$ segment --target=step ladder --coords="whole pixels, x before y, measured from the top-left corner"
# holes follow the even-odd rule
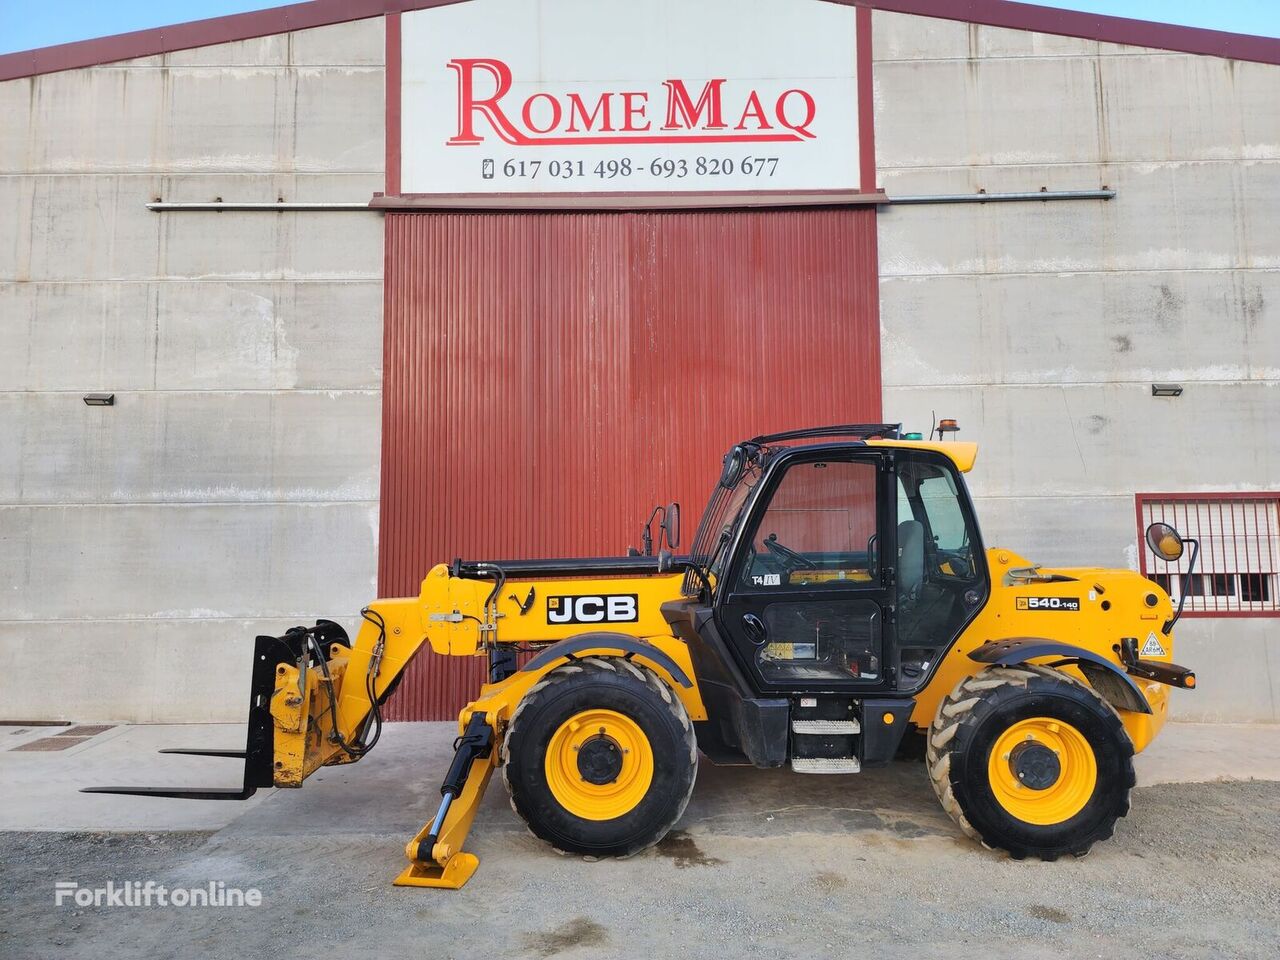
[[[790,765],[794,772],[808,774],[851,774],[860,772],[859,752],[861,725],[859,717],[860,704],[850,698],[838,697],[801,697],[792,705]]]

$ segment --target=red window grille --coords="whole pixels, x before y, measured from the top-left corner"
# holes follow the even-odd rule
[[[1280,521],[1280,493],[1226,493],[1138,494],[1136,498],[1140,571],[1167,591],[1176,603],[1186,594],[1185,617],[1223,617],[1280,616]],[[1175,527],[1184,538],[1199,540],[1200,551],[1195,570],[1188,572],[1192,550],[1189,545],[1182,558],[1170,564],[1157,557],[1146,544],[1144,531],[1151,522],[1165,522]]]

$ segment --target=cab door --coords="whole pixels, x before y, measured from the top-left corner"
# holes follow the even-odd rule
[[[885,614],[890,607],[888,592],[896,538],[888,520],[892,477],[883,453],[840,451],[823,456],[821,451],[805,451],[775,465],[737,538],[724,583],[717,588],[717,620],[736,657],[762,691],[872,689],[886,685],[886,653],[892,646]]]

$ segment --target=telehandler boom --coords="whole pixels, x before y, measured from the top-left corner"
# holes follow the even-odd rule
[[[430,569],[417,597],[371,602],[354,642],[330,620],[256,640],[246,749],[172,751],[245,757],[244,784],[226,791],[107,786],[93,791],[210,799],[244,799],[263,787],[296,787],[321,766],[356,762],[377,743],[384,704],[424,643],[439,655],[488,657],[488,680],[459,716],[459,735],[435,816],[405,848],[409,863],[396,884],[457,889],[474,873],[479,860],[462,848],[490,776],[500,768],[515,809],[535,834],[564,852],[624,857],[658,842],[680,818],[694,787],[699,749],[714,763],[789,766],[797,773],[848,774],[887,762],[921,740],[929,778],[945,810],[967,835],[1019,858],[1082,855],[1128,812],[1134,756],[1151,742],[1166,719],[1169,687],[1194,688],[1195,674],[1172,662],[1172,628],[1179,614],[1162,588],[1132,571],[1095,568],[1043,569],[1005,549],[984,547],[963,477],[977,457],[975,444],[901,439],[900,424],[832,426],[756,437],[731,447],[687,555],[672,556],[679,542],[679,506],[660,507],[659,553],[605,558],[454,562]],[[1184,542],[1172,527],[1153,523],[1146,540],[1156,556],[1179,559]],[[518,667],[518,650],[535,654]]]

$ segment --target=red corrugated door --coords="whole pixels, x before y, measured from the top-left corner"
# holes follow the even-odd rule
[[[685,509],[686,536],[691,534],[730,443],[758,433],[809,425],[879,419],[881,396],[875,211],[871,207],[814,210],[542,213],[389,213],[386,217],[384,410],[379,589],[381,596],[414,596],[431,565],[459,556],[475,559],[623,554],[654,504],[677,499]],[[438,657],[427,650],[417,660],[390,706],[393,719],[451,719],[476,690],[484,671],[481,659]]]

